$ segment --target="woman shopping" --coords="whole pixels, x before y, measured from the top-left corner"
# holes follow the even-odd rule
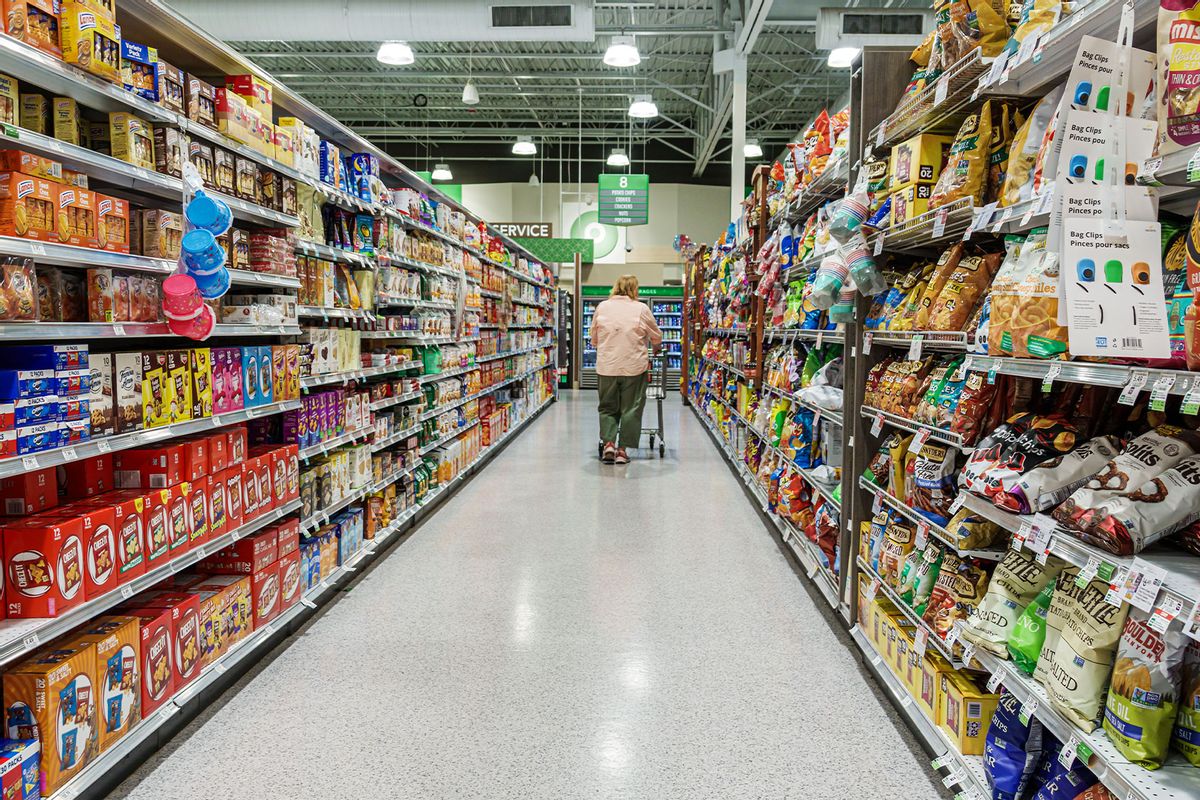
[[[630,460],[626,449],[638,447],[647,386],[648,347],[659,348],[663,336],[648,306],[638,301],[639,283],[634,275],[624,275],[615,284],[608,299],[599,304],[594,314],[591,329],[591,341],[597,352],[600,430],[603,443],[602,460],[606,463],[627,464]]]

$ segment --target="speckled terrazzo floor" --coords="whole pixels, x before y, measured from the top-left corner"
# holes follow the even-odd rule
[[[857,664],[848,638],[836,635],[770,535],[692,412],[668,401],[668,459],[639,459],[627,467],[602,466],[595,458],[595,392],[567,393],[482,472],[335,604],[140,769],[111,796],[137,800],[320,798],[833,798],[921,800],[944,796],[921,752]]]

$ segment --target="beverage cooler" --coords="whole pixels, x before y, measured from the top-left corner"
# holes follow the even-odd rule
[[[681,358],[683,286],[641,286],[639,292],[641,302],[649,306],[664,336],[663,346],[666,359],[668,384],[676,385],[680,382]],[[582,296],[581,331],[582,356],[580,376],[580,388],[597,388],[596,363],[596,352],[590,341],[591,323],[596,307],[610,295],[612,286],[583,286],[581,292]]]

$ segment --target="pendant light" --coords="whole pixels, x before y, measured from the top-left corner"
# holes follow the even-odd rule
[[[611,42],[603,57],[603,62],[607,65],[620,68],[626,68],[638,65],[641,60],[640,55],[635,42],[635,38],[631,35],[617,35],[612,37]]]
[[[647,119],[657,117],[659,112],[656,105],[653,100],[651,95],[647,94],[635,95],[628,111],[628,116],[639,119]]]
[[[519,136],[512,147],[512,153],[516,155],[536,155],[537,149],[530,136]]]
[[[462,95],[462,102],[467,105],[472,106],[476,105],[480,102],[480,98],[478,90],[473,81],[469,79],[465,84]]]
[[[448,181],[453,179],[453,176],[448,164],[442,163],[435,164],[435,165],[430,178],[435,181]]]
[[[850,68],[860,51],[859,47],[839,47],[831,50],[827,59],[827,66],[831,68],[840,69]]]
[[[755,159],[763,157],[763,151],[757,139],[752,138],[745,141],[743,149],[743,153],[745,157]]]
[[[416,58],[410,46],[402,41],[384,41],[380,45],[376,55],[377,60],[385,65],[400,66],[413,64]]]
[[[606,159],[606,165],[614,167],[626,167],[630,165],[630,160],[624,148],[614,148]]]

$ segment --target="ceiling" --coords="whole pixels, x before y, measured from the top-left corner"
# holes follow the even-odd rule
[[[634,170],[652,172],[656,181],[729,183],[731,75],[712,73],[714,49],[747,48],[747,136],[757,138],[769,155],[783,146],[824,107],[838,103],[848,88],[849,71],[828,69],[824,53],[814,52],[815,21],[821,0],[691,0],[646,0],[622,2],[591,2],[595,38],[585,41],[409,41],[417,58],[413,65],[389,68],[374,59],[379,41],[366,35],[327,41],[231,40],[230,44],[296,91],[416,169],[430,169],[435,162],[450,162],[457,180],[465,182],[524,180],[535,171],[545,180],[576,179],[576,162],[582,150],[584,177],[593,176],[612,146],[629,148]],[[612,34],[634,33],[642,60],[636,68],[607,67],[601,59]],[[630,94],[652,93],[661,115],[646,123],[627,116]],[[512,156],[509,148],[517,135],[531,135],[541,151],[537,157]],[[175,6],[204,26],[209,0],[176,0]],[[466,79],[476,84],[482,101],[472,108],[461,101]],[[269,31],[250,20],[237,30]],[[333,23],[324,29],[339,32],[345,28]]]

